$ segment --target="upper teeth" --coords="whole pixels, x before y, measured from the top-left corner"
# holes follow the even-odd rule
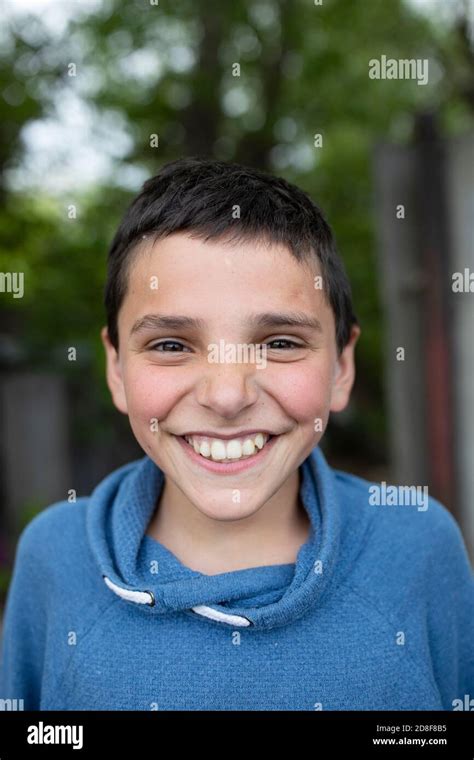
[[[227,440],[202,436],[184,436],[187,442],[191,444],[196,452],[204,457],[219,461],[226,459],[238,459],[242,457],[253,455],[256,451],[262,449],[269,438],[269,433],[260,433],[242,438]]]

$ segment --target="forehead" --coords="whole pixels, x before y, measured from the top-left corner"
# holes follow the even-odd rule
[[[290,288],[314,291],[314,277],[321,273],[316,259],[310,264],[296,259],[285,245],[256,240],[233,242],[212,240],[207,241],[182,233],[176,233],[154,242],[152,236],[141,241],[133,253],[127,272],[128,290],[149,290],[151,277],[161,277],[158,288],[186,289],[189,296],[195,288],[207,290],[218,285],[232,291],[236,291],[248,285],[259,285],[259,289],[269,287],[284,291]]]
[[[127,275],[127,291],[121,310],[130,316],[151,311],[159,305],[160,310],[178,313],[195,312],[197,307],[201,316],[205,319],[219,308],[221,314],[234,315],[243,311],[272,309],[284,305],[293,309],[317,311],[322,318],[328,308],[320,288],[315,288],[315,279],[320,273],[317,259],[310,263],[297,261],[285,245],[258,241],[228,242],[213,240],[207,242],[184,233],[177,233],[154,242],[152,235],[140,242],[132,255]]]

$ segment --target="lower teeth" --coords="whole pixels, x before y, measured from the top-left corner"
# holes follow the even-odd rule
[[[198,454],[203,458],[209,461],[217,463],[224,464],[241,461],[245,460],[254,456],[258,454],[260,450],[253,453],[255,454],[248,455],[244,457],[219,459],[214,459],[210,456],[206,457],[201,454]]]

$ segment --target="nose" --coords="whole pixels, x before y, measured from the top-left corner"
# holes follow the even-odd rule
[[[258,386],[256,380],[256,367],[252,364],[235,363],[208,364],[205,374],[200,379],[197,390],[197,400],[199,404],[210,409],[223,418],[235,418],[244,410],[255,403],[258,397]]]

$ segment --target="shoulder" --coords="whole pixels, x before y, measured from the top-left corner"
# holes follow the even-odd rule
[[[17,545],[17,560],[25,562],[28,558],[30,562],[53,564],[66,557],[70,558],[79,556],[88,547],[87,534],[87,513],[96,497],[100,499],[116,490],[128,472],[132,471],[141,463],[141,459],[128,463],[108,474],[96,487],[90,495],[76,497],[73,501],[63,500],[52,503],[40,511],[26,526],[20,534]]]
[[[80,544],[80,537],[85,528],[85,514],[90,497],[78,497],[75,502],[61,501],[53,503],[42,510],[28,523],[19,536],[16,552],[16,563],[27,563],[31,566],[42,567],[54,563],[68,552],[78,548]]]
[[[335,470],[336,483],[340,493],[341,503],[346,510],[362,512],[369,518],[371,541],[380,544],[388,555],[406,556],[416,550],[418,559],[441,557],[445,560],[465,551],[464,542],[458,522],[444,504],[429,494],[427,487],[395,485],[390,483],[370,481],[343,471]]]
[[[405,492],[393,492],[393,499],[389,499],[387,493],[377,490],[382,484],[337,471],[336,478],[341,489],[341,508],[347,516],[343,523],[349,526],[346,545],[350,546],[351,536],[357,529],[360,520],[368,526],[358,551],[351,564],[345,583],[373,613],[378,612],[391,624],[401,625],[428,626],[432,640],[455,640],[457,629],[467,639],[474,635],[474,574],[459,524],[447,508],[431,495],[424,501],[410,503]]]

